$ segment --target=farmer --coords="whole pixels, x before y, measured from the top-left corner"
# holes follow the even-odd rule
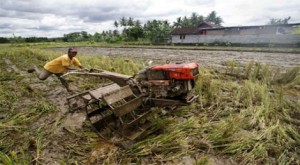
[[[67,89],[68,92],[71,92],[67,81],[65,78],[61,77],[67,70],[71,70],[70,66],[74,65],[82,69],[83,69],[82,65],[81,64],[77,58],[74,57],[77,55],[77,50],[74,48],[69,48],[68,50],[68,54],[65,54],[45,64],[44,68],[41,72],[36,66],[32,69],[28,69],[28,73],[32,73],[35,72],[36,76],[41,80],[45,80],[50,76],[53,74],[55,74],[61,82],[63,86]]]

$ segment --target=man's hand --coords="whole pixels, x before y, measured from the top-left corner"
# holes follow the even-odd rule
[[[90,70],[82,66],[77,66],[79,67],[81,71],[88,71]]]

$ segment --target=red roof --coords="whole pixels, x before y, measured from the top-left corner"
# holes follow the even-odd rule
[[[222,26],[206,22],[202,22],[204,23],[201,23],[196,27],[179,28],[174,29],[171,33],[171,35],[179,35],[194,34],[200,34],[202,28],[218,28],[222,27]]]
[[[196,27],[189,27],[187,28],[177,28],[173,30],[171,34],[173,35],[177,35],[192,34],[198,34],[200,33],[200,29]]]
[[[219,25],[207,22],[202,22],[204,23],[201,23],[196,27],[201,28],[218,28],[223,26]]]

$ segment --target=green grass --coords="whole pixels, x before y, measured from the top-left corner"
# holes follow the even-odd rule
[[[160,49],[168,49],[189,50],[202,50],[223,51],[235,51],[256,52],[271,52],[292,53],[300,53],[300,48],[296,47],[291,48],[279,47],[250,47],[222,46],[198,46],[168,45],[153,45],[149,42],[145,41],[146,42],[125,42],[117,43],[95,42],[90,42],[86,41],[88,42],[53,42],[31,43],[27,43],[5,44],[0,44],[0,47],[14,47],[12,48],[21,47],[43,48],[50,47],[83,47],[87,46],[90,47],[117,47],[138,48]]]
[[[176,164],[184,162],[192,162],[196,164],[213,164],[217,161],[222,163],[235,162],[239,164],[299,164],[300,151],[299,147],[300,141],[300,120],[299,116],[300,98],[299,88],[300,84],[299,66],[286,71],[250,61],[244,66],[234,61],[227,62],[227,69],[223,72],[215,72],[211,69],[201,68],[201,75],[197,81],[196,92],[199,96],[197,102],[185,107],[181,107],[169,113],[162,113],[154,114],[151,119],[155,126],[161,131],[150,135],[136,143],[128,149],[122,149],[108,143],[103,142],[91,128],[88,123],[84,123],[83,127],[79,129],[71,128],[61,128],[68,113],[62,114],[61,105],[47,92],[61,88],[60,82],[56,80],[40,82],[33,75],[25,73],[33,64],[41,67],[46,62],[60,55],[56,53],[50,52],[34,47],[17,47],[3,46],[0,52],[1,75],[0,82],[0,148],[0,164],[88,164]],[[125,74],[133,75],[147,64],[140,62],[135,62],[127,58],[111,58],[99,55],[100,56],[78,56],[83,65],[89,68],[99,68]],[[83,89],[88,89],[99,85],[105,81],[95,78],[88,81],[83,77],[71,77],[72,83],[79,86]],[[52,147],[60,148],[52,158],[46,155],[51,151]],[[4,59],[8,59],[19,71],[15,71],[12,66],[7,64]],[[62,93],[55,96],[63,100],[66,95]],[[46,85],[41,88],[32,85]]]

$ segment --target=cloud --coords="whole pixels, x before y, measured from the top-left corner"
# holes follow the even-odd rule
[[[211,5],[215,4],[215,1],[213,0],[199,0],[201,1],[197,0],[184,0],[184,3],[189,6],[201,6],[206,5],[204,6]]]
[[[0,29],[5,29],[10,28],[10,24],[8,23],[3,23],[1,24],[0,25]]]
[[[216,10],[219,15],[221,15],[224,20],[224,26],[251,25],[263,25],[267,23],[271,18],[285,18],[291,16],[294,20],[298,20],[298,24],[300,21],[300,1],[296,0],[285,1],[283,0],[275,0],[277,1],[270,0],[258,1],[260,0],[250,1],[243,1],[227,0],[225,6],[223,0],[216,0]]]
[[[149,20],[155,19],[166,20],[173,22],[178,17],[189,16],[194,12],[200,15],[206,16],[213,10],[217,12],[217,15],[223,18],[225,26],[252,25],[264,24],[272,18],[284,18],[291,16],[290,22],[300,22],[300,0],[291,0],[287,1],[283,0],[263,0],[252,0],[254,1],[242,0],[238,1],[232,0],[222,1],[224,0],[175,0],[171,1],[167,0],[133,0],[129,1],[119,0],[110,1],[104,0],[17,0],[2,0],[0,7],[0,36],[12,36],[13,33],[17,35],[25,36],[45,36],[52,37],[61,36],[64,34],[76,31],[86,31],[90,33],[101,32],[104,30],[114,29],[113,22],[120,19],[122,17],[138,19],[143,23]]]

